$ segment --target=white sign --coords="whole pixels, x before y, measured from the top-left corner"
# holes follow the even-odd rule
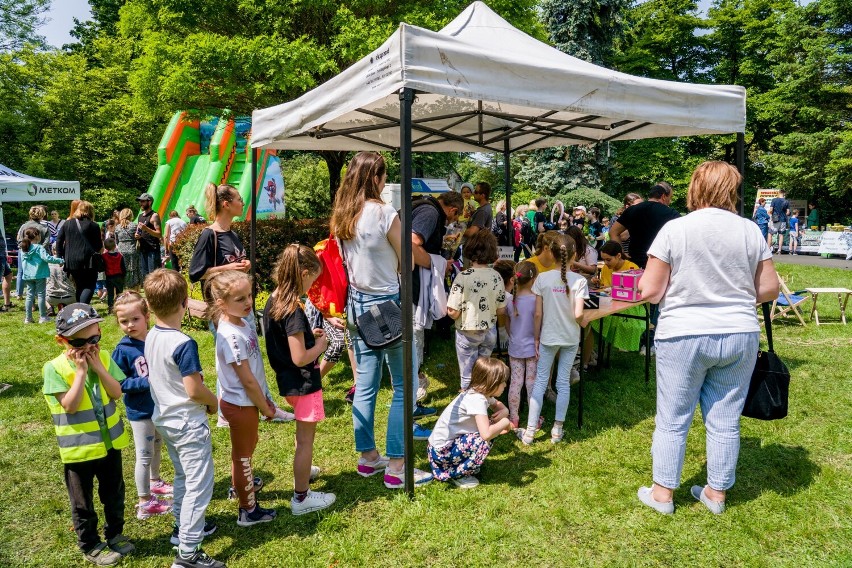
[[[852,232],[839,232],[827,231],[823,233],[818,252],[821,254],[830,254],[847,256],[852,255]]]
[[[80,199],[80,183],[75,181],[59,181],[36,178],[20,173],[0,165],[0,202],[36,202]]]
[[[514,248],[510,246],[498,246],[498,260],[505,260],[514,261]]]

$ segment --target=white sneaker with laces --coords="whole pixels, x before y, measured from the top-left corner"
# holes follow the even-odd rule
[[[452,478],[451,481],[452,483],[461,489],[471,489],[477,487],[480,483],[478,479],[472,475],[468,475],[461,478]]]
[[[325,509],[332,505],[335,501],[336,497],[333,493],[319,492],[308,490],[308,494],[301,502],[297,500],[295,496],[291,499],[291,513],[296,516]]]

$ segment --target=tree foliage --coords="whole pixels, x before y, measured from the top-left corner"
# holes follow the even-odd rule
[[[0,52],[8,52],[20,50],[28,44],[42,48],[46,47],[45,38],[37,34],[37,29],[46,22],[44,15],[50,6],[50,0],[0,0]]]

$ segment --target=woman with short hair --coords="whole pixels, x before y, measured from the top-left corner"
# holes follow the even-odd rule
[[[737,216],[738,188],[743,178],[734,166],[723,162],[705,162],[696,169],[689,184],[687,206],[691,213],[664,225],[648,251],[648,263],[639,284],[643,299],[660,305],[660,315],[656,330],[657,413],[652,445],[653,486],[639,488],[638,499],[660,513],[670,514],[674,511],[673,492],[679,486],[684,460],[687,436],[696,405],[700,404],[706,431],[707,485],[691,487],[691,494],[716,515],[724,512],[726,491],[733,486],[740,444],[740,417],[757,355],[760,333],[754,304],[777,299],[779,286],[770,251],[757,226],[750,220]]]
[[[74,282],[76,290],[76,302],[90,304],[95,290],[97,280],[98,270],[93,264],[94,255],[102,253],[103,243],[100,228],[93,220],[94,216],[94,207],[89,201],[80,201],[75,210],[73,218],[63,224],[57,237],[56,247],[58,255],[65,259],[64,269],[70,276]]]

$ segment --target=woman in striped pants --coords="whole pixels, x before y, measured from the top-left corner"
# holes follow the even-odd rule
[[[683,467],[687,435],[696,405],[700,404],[706,431],[707,485],[691,487],[691,494],[716,515],[724,511],[726,491],[733,486],[740,442],[739,420],[758,351],[760,331],[754,303],[769,301],[778,296],[778,280],[766,242],[755,223],[736,214],[737,190],[742,179],[735,167],[723,162],[704,162],[694,172],[688,189],[687,204],[691,214],[669,222],[662,228],[648,252],[649,260],[639,286],[644,299],[660,305],[660,316],[656,331],[657,365],[657,403],[656,426],[652,442],[653,486],[639,488],[638,497],[643,504],[669,515],[674,511],[673,492],[679,486]]]

